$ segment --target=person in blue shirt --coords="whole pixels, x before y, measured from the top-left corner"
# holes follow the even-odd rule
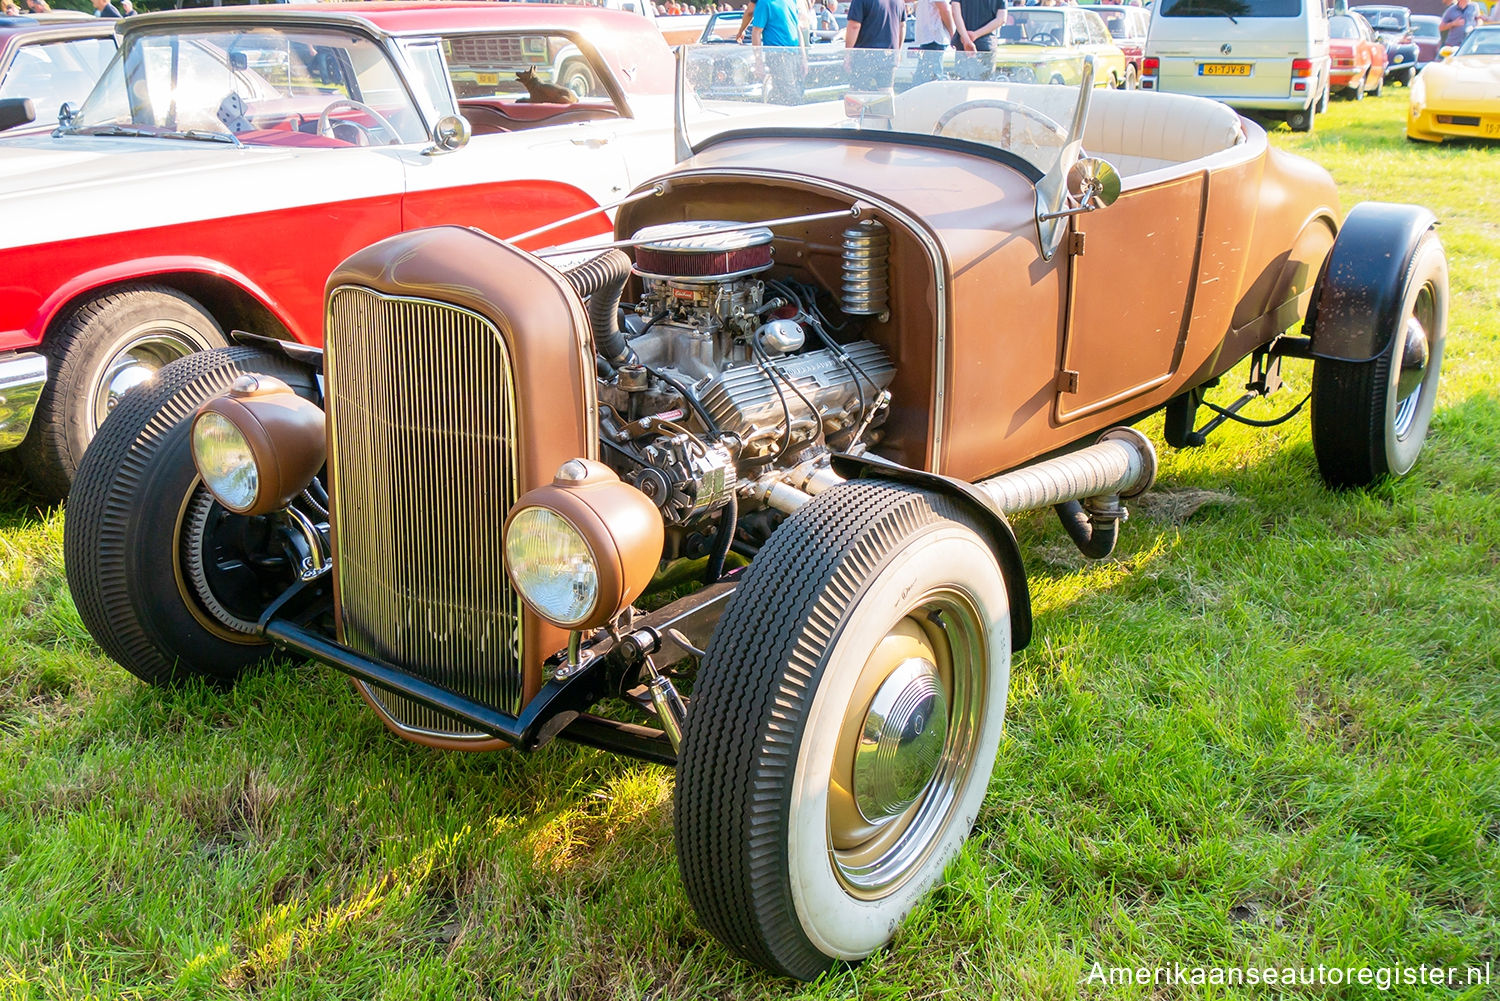
[[[757,0],[750,22],[751,43],[763,52],[765,70],[769,73],[768,101],[778,104],[800,104],[802,91],[803,63],[802,53],[803,31],[798,15],[797,0]]]
[[[1462,43],[1468,32],[1483,22],[1483,18],[1479,8],[1469,0],[1456,0],[1444,12],[1438,29],[1447,33],[1443,43],[1447,46],[1457,46]]]

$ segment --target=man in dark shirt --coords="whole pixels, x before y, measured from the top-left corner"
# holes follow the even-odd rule
[[[95,11],[95,16],[102,18],[119,18],[122,16],[119,11],[110,0],[91,0]]]
[[[1006,22],[1007,12],[1006,0],[952,0],[951,7],[956,28],[953,44],[957,54],[956,72],[960,79],[971,80],[988,79],[992,73],[994,58],[993,48],[995,33]],[[972,43],[973,53],[969,52],[965,40]]]
[[[856,50],[850,54],[851,82],[857,87],[871,90],[890,89],[893,84],[895,62],[905,31],[905,5],[903,0],[852,0],[848,13],[845,37],[846,49]]]

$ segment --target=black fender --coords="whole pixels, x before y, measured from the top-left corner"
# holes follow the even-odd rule
[[[1383,354],[1401,323],[1402,307],[1408,278],[1418,243],[1438,223],[1432,211],[1416,205],[1367,202],[1356,205],[1347,215],[1321,272],[1303,329],[1310,335],[1310,352],[1314,357],[1354,362],[1367,362]]]
[[[969,482],[905,466],[876,456],[836,453],[831,460],[832,470],[847,479],[880,479],[917,486],[952,498],[969,510],[986,532],[1006,579],[1011,615],[1012,651],[1017,652],[1029,645],[1033,627],[1028,583],[1017,538],[1006,517],[989,504],[982,493]]]

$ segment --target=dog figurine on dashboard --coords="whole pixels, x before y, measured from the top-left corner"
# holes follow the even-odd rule
[[[528,68],[517,73],[515,78],[525,86],[528,93],[528,97],[520,99],[520,103],[539,103],[570,104],[578,102],[577,94],[567,88],[556,84],[537,81],[534,69]]]

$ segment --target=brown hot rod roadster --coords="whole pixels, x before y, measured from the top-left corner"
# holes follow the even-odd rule
[[[1251,398],[1276,390],[1282,358],[1313,360],[1312,433],[1319,472],[1332,487],[1357,487],[1411,468],[1428,428],[1443,350],[1448,276],[1431,214],[1412,206],[1362,204],[1343,216],[1327,173],[1270,147],[1262,130],[1219,104],[1167,95],[938,80],[895,92],[863,64],[864,76],[839,102],[797,105],[778,126],[680,139],[688,159],[620,204],[612,244],[534,256],[478,231],[449,226],[400,234],[351,257],[328,280],[324,351],[256,339],[176,361],[115,409],[80,467],[65,526],[68,579],[86,625],[113,659],[152,684],[199,677],[226,684],[279,648],[341,669],[394,733],[444,749],[534,748],[558,736],[676,766],[675,838],[683,881],[705,924],[742,956],[799,978],[880,948],[968,834],[985,792],[1005,712],[1010,659],[1031,634],[1027,579],[1006,514],[1053,505],[1084,554],[1107,557],[1127,500],[1151,485],[1156,455],[1131,422],[1165,408],[1167,442],[1190,447]],[[1204,391],[1247,356],[1252,376],[1240,400],[1214,407]]]

